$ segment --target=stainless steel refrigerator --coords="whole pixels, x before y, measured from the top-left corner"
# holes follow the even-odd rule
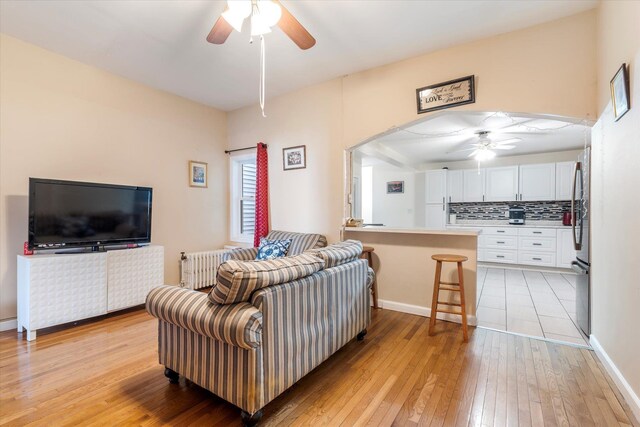
[[[571,267],[577,273],[576,288],[576,319],[579,327],[586,336],[590,336],[590,269],[591,265],[589,239],[590,230],[589,226],[590,206],[589,201],[590,197],[590,148],[586,148],[580,155],[575,167],[573,181],[572,214],[573,241],[576,252],[576,258],[572,263]]]

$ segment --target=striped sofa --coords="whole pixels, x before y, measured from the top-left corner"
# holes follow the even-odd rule
[[[327,240],[325,236],[320,234],[300,233],[272,230],[267,234],[266,239],[275,240],[291,239],[292,241],[287,253],[287,256],[299,255],[307,250],[322,248],[327,246]],[[231,259],[240,260],[254,260],[258,252],[258,248],[240,248],[227,252],[224,256],[224,261]]]
[[[330,247],[306,252],[298,257],[280,259],[297,269],[298,258],[314,257],[321,267],[315,273],[286,282],[255,289],[246,301],[221,304],[213,301],[223,301],[212,290],[210,295],[200,292],[173,286],[161,286],[152,290],[147,298],[147,311],[159,319],[159,362],[165,366],[165,374],[174,383],[180,374],[240,408],[245,425],[256,425],[262,414],[262,408],[355,337],[363,338],[370,321],[370,289],[373,273],[354,250],[346,257],[347,251]],[[253,278],[256,263],[268,263],[272,261],[253,261],[246,263]],[[325,264],[334,266],[324,269]]]

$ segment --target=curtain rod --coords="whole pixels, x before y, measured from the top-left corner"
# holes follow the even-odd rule
[[[243,151],[247,150],[256,149],[255,145],[251,147],[247,147],[238,149],[228,150],[224,150],[225,154],[228,154],[239,151]],[[266,148],[268,147],[268,145],[263,143],[259,143],[262,145]]]

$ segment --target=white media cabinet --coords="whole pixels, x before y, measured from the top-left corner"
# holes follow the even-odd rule
[[[35,340],[37,330],[106,314],[115,311],[143,304],[149,291],[155,286],[164,284],[164,247],[151,245],[143,247],[102,252],[34,255],[26,256],[19,255],[17,261],[17,295],[18,299],[17,326],[18,331],[27,330],[27,341]]]

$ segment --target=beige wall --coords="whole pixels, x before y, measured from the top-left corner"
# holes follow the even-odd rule
[[[477,86],[476,103],[458,108],[475,111],[501,111],[550,114],[596,119],[595,11],[590,11],[553,22],[455,47],[359,73],[307,88],[267,101],[267,118],[262,118],[256,105],[229,113],[228,128],[229,147],[236,148],[252,145],[261,140],[269,144],[270,164],[271,218],[273,228],[322,232],[335,241],[344,215],[344,150],[396,125],[400,125],[425,117],[416,113],[415,88],[475,73]],[[282,147],[307,144],[307,170],[282,171]]]
[[[425,116],[416,114],[415,90],[420,87],[472,74],[476,76],[476,102],[455,109],[474,111],[499,111],[529,113],[554,114],[570,117],[595,119],[597,113],[595,96],[596,78],[595,31],[595,10],[552,22],[458,46],[347,76],[344,80],[344,146],[351,146],[375,135]]]
[[[637,260],[640,235],[638,220],[640,209],[639,189],[640,181],[640,97],[640,2],[630,1],[603,1],[599,8],[598,31],[599,81],[598,104],[603,110],[593,133],[591,189],[591,249],[592,273],[591,277],[592,295],[592,333],[636,394],[636,416],[640,418],[640,336],[638,330],[640,323],[640,265]],[[623,62],[630,64],[631,100],[631,110],[617,122],[614,121],[609,92],[609,82]]]
[[[133,82],[55,54],[2,34],[0,42],[0,319],[16,317],[16,255],[22,252],[23,243],[27,238],[28,177],[38,177],[149,186],[154,189],[152,242],[165,246],[165,279],[167,283],[177,283],[179,251],[219,247],[227,238],[227,160],[223,152],[226,146],[226,113]],[[209,189],[188,188],[188,163],[189,159],[209,162]]]
[[[325,233],[333,242],[338,239],[342,217],[343,181],[343,149],[341,145],[341,80],[334,80],[267,101],[266,110],[267,117],[263,118],[258,107],[245,108],[229,113],[228,124],[229,148],[250,147],[260,141],[268,143],[270,198],[270,212],[271,228],[293,231]],[[282,148],[306,144],[307,165],[305,169],[283,171]]]
[[[383,300],[382,307],[429,316],[432,299],[436,262],[431,259],[432,254],[452,253],[467,256],[469,260],[463,263],[467,312],[468,316],[475,316],[476,310],[477,248],[477,236],[437,235],[406,233],[388,233],[360,231],[351,231],[347,228],[344,232],[344,238],[356,239],[375,248],[373,255],[373,264],[377,279],[379,300]],[[443,263],[442,281],[457,282],[458,278],[455,263]],[[440,301],[457,301],[457,293],[442,291]]]

